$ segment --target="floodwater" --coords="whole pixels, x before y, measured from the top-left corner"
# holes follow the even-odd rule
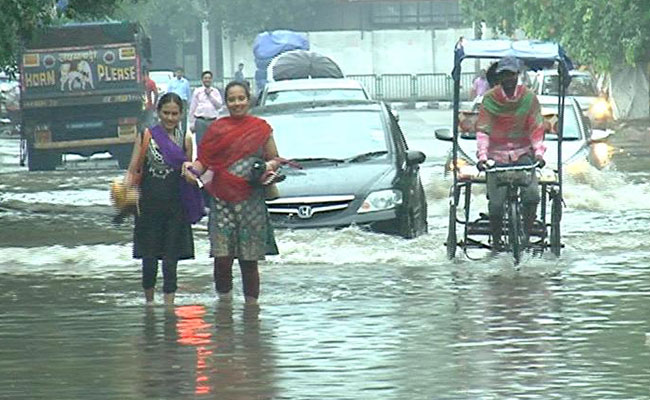
[[[401,111],[402,125],[412,148],[422,148],[429,157],[422,171],[429,205],[429,234],[410,241],[353,229],[276,232],[281,254],[262,263],[261,307],[244,307],[237,272],[233,305],[221,304],[215,299],[204,224],[195,229],[197,260],[181,262],[176,307],[144,307],[140,286],[139,263],[131,258],[131,223],[113,227],[107,189],[110,180],[122,174],[109,161],[69,162],[65,170],[31,174],[17,164],[17,140],[0,137],[0,399],[13,399],[572,399],[650,399],[650,243],[650,132],[645,125],[618,131],[613,140],[613,164],[603,172],[588,168],[566,179],[565,189],[566,207],[562,223],[564,248],[561,256],[526,257],[517,270],[508,255],[472,261],[460,254],[454,262],[445,258],[448,182],[441,177],[445,146],[433,139],[433,127],[447,123],[450,112],[423,110]]]

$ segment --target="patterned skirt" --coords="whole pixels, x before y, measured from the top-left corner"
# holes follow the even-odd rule
[[[264,260],[266,255],[275,255],[279,254],[268,212],[264,199],[264,192],[263,188],[257,188],[247,200],[237,203],[229,203],[220,199],[212,198],[210,202],[210,210],[208,226],[211,247],[210,256],[215,257],[231,257],[247,261]]]

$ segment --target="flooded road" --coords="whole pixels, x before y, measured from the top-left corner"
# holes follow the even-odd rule
[[[247,308],[242,305],[239,273],[235,274],[235,300],[230,308],[215,301],[205,224],[198,226],[195,233],[197,259],[179,263],[179,288],[176,308],[144,307],[141,291],[139,263],[131,258],[131,223],[114,227],[107,189],[110,181],[122,174],[109,160],[70,162],[66,170],[32,174],[17,165],[17,140],[0,137],[0,398],[7,399],[451,399],[648,399],[650,395],[650,243],[650,132],[646,126],[633,126],[617,132],[613,140],[613,164],[606,170],[585,169],[566,179],[565,190],[566,207],[562,222],[564,249],[561,257],[526,257],[517,271],[507,256],[471,261],[461,256],[451,263],[445,256],[448,181],[441,177],[447,144],[433,140],[433,128],[449,123],[450,111],[401,110],[401,123],[411,148],[423,150],[429,156],[422,170],[429,207],[429,234],[410,241],[353,229],[276,232],[281,254],[262,264],[261,308]]]

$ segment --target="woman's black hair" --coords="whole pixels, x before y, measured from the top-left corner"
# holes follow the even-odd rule
[[[157,107],[157,111],[161,111],[163,105],[169,103],[176,103],[179,107],[180,112],[182,115],[183,109],[183,102],[179,95],[175,93],[171,92],[167,92],[158,100]]]
[[[245,92],[247,99],[251,99],[250,89],[248,84],[245,82],[234,81],[230,81],[226,86],[224,91],[224,95],[227,99],[227,95],[230,88],[237,86],[239,86],[243,88]]]

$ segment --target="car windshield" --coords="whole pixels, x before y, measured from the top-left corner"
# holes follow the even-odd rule
[[[273,128],[273,135],[280,154],[285,158],[306,160],[315,159],[349,160],[360,155],[377,152],[376,156],[381,156],[388,151],[387,139],[380,111],[358,111],[326,111],[302,112],[291,114],[280,114],[263,116]]]
[[[367,100],[367,97],[364,91],[359,89],[342,89],[321,89],[299,90],[292,90],[272,92],[268,93],[264,102],[265,105],[274,104],[279,104],[310,101],[315,100],[321,101],[324,100]]]
[[[578,121],[579,116],[574,107],[570,104],[566,104],[565,107],[564,119],[563,138],[565,140],[579,140],[583,138]],[[554,104],[541,104],[543,114],[557,114],[558,107]],[[547,132],[545,136],[545,140],[556,141],[558,136],[554,133]]]
[[[567,95],[574,96],[584,96],[591,97],[598,96],[598,92],[591,76],[585,75],[576,75],[571,77],[571,83],[570,83],[567,91]],[[559,95],[559,77],[556,75],[549,75],[544,77],[542,92],[543,95]]]

